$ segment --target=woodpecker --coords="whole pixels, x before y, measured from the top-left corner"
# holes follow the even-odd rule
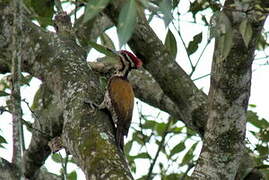
[[[117,145],[123,150],[124,144],[124,136],[127,136],[128,132],[131,122],[134,103],[134,93],[132,87],[127,78],[128,74],[131,69],[139,69],[142,65],[142,61],[130,52],[125,50],[120,50],[122,51],[117,52],[121,63],[121,67],[119,67],[116,71],[110,78],[107,85],[105,94],[103,102],[99,105],[99,109],[104,109],[104,108],[108,109],[112,117],[112,119],[116,129],[116,133],[115,136]]]

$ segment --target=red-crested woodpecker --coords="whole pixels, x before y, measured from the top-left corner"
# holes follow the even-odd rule
[[[127,136],[128,132],[131,122],[134,103],[134,93],[132,87],[127,78],[128,74],[131,69],[136,69],[142,67],[142,61],[130,52],[125,50],[122,50],[118,52],[122,66],[117,70],[115,74],[110,77],[106,90],[105,96],[103,102],[99,106],[100,109],[106,108],[110,111],[112,118],[114,124],[116,129],[116,133],[115,136],[117,145],[123,150],[124,144],[124,136]]]

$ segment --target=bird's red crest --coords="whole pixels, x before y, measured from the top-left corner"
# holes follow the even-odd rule
[[[122,50],[121,49],[120,54],[124,54],[130,57],[134,64],[135,64],[136,68],[140,68],[141,67],[143,63],[142,64],[142,60],[137,57],[132,53],[126,50]]]

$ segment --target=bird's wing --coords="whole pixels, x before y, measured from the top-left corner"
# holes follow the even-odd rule
[[[119,127],[123,129],[123,134],[126,135],[128,134],[128,130],[131,122],[133,109],[134,103],[134,93],[132,87],[132,86],[128,81],[128,80],[121,77],[116,76],[111,78],[109,86],[109,97],[110,95],[112,105],[117,116],[117,127]]]

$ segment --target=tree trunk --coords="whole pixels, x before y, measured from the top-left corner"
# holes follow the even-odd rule
[[[55,21],[57,28],[57,33],[45,31],[30,21],[30,16],[27,11],[23,10],[22,22],[23,36],[21,53],[22,70],[41,80],[42,84],[33,104],[35,115],[34,131],[30,146],[23,155],[23,172],[26,177],[40,179],[43,174],[50,179],[60,179],[46,172],[39,170],[50,153],[48,142],[55,137],[60,137],[67,152],[72,155],[85,174],[87,179],[133,179],[122,151],[117,148],[109,113],[95,109],[89,106],[84,102],[90,100],[99,104],[102,100],[104,92],[100,84],[100,74],[89,68],[86,59],[88,47],[86,42],[90,40],[95,41],[98,36],[113,23],[117,24],[122,1],[111,1],[102,14],[82,26],[75,24],[80,30],[72,28],[69,17],[63,13],[58,15]],[[192,177],[196,179],[234,179],[245,147],[244,143],[246,122],[246,113],[250,91],[251,79],[251,68],[257,39],[261,32],[265,18],[252,9],[246,17],[246,12],[230,10],[230,5],[233,1],[227,2],[222,10],[231,25],[232,35],[232,44],[228,53],[223,59],[223,46],[216,42],[214,58],[212,65],[210,92],[208,96],[195,86],[191,79],[173,59],[161,41],[149,25],[145,17],[143,9],[140,7],[135,30],[128,44],[138,57],[142,59],[145,69],[139,72],[133,72],[130,78],[134,88],[136,97],[151,105],[167,112],[184,123],[199,134],[203,140],[203,147],[199,159]],[[10,72],[12,64],[11,59],[13,50],[12,41],[12,27],[17,25],[13,23],[13,9],[8,0],[0,0],[0,73]],[[20,169],[16,165],[3,161],[0,165],[0,177],[12,179],[19,178],[11,173]],[[240,31],[240,24],[247,19],[253,32],[247,47]],[[216,37],[218,43],[221,37]],[[80,46],[76,41],[80,40]]]

